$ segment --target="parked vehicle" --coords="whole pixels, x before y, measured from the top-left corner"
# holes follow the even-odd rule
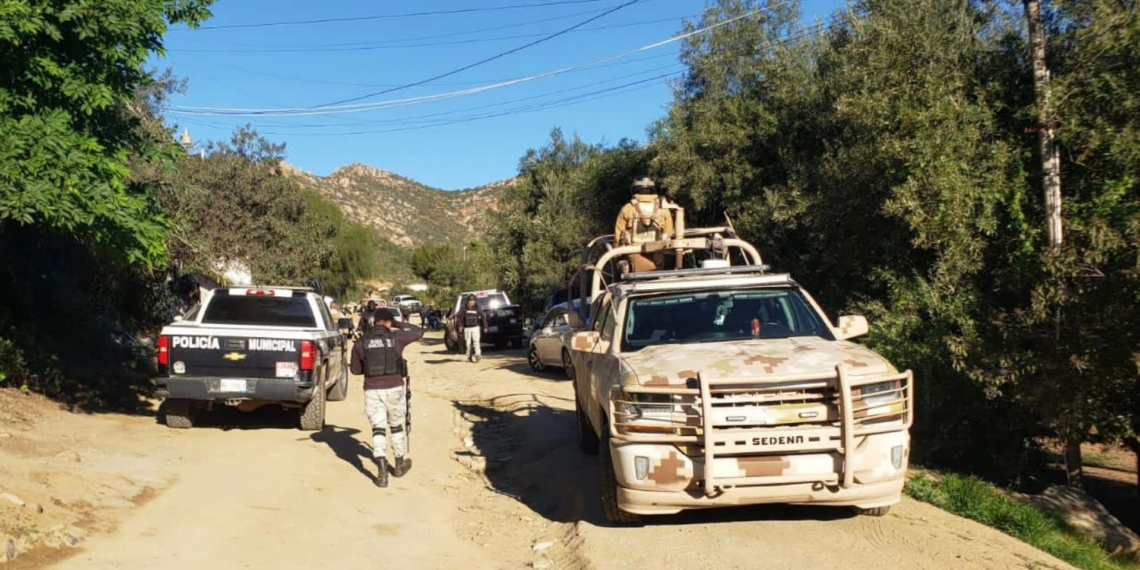
[[[524,343],[523,324],[524,320],[521,308],[511,303],[505,291],[491,290],[464,292],[458,295],[447,319],[447,326],[445,334],[445,347],[458,353],[464,351],[464,341],[455,317],[468,296],[474,295],[478,307],[482,309],[487,318],[488,330],[482,333],[480,342],[493,344],[496,349],[505,348],[509,343],[512,348],[521,348]]]
[[[883,516],[900,500],[908,464],[914,401],[912,371],[899,371],[886,358],[850,340],[866,333],[869,325],[862,315],[842,316],[834,325],[808,292],[786,274],[771,274],[755,247],[729,233],[729,228],[693,228],[660,242],[610,248],[597,259],[585,259],[593,316],[588,330],[570,334],[570,374],[574,379],[579,448],[585,453],[599,453],[600,499],[605,517],[614,524],[637,523],[643,515],[673,514],[682,510],[765,503],[813,504],[852,507],[861,514]],[[624,254],[667,251],[676,268],[623,274],[617,282],[601,279],[609,263]]]
[[[575,299],[572,309],[566,302],[558,304],[544,314],[540,319],[536,319],[533,331],[528,340],[528,362],[533,370],[542,371],[549,367],[555,367],[571,371],[570,338],[574,332],[583,330],[585,324],[580,318],[577,309],[578,303]]]
[[[181,318],[163,328],[158,339],[159,376],[155,380],[158,395],[164,398],[166,424],[172,428],[191,428],[197,412],[226,404],[243,411],[250,411],[270,404],[298,410],[300,429],[319,430],[324,424],[326,401],[342,401],[347,397],[348,367],[347,337],[337,329],[342,324],[333,320],[320,294],[309,288],[267,287],[231,287],[211,290],[202,303]]]

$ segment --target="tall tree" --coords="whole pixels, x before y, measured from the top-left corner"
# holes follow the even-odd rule
[[[151,79],[142,66],[150,54],[163,52],[162,35],[173,22],[194,26],[210,15],[206,8],[213,0],[111,0],[103,2],[32,0],[13,0],[0,6],[0,93],[0,235],[13,223],[43,225],[103,246],[108,253],[122,252],[128,260],[154,262],[163,258],[164,229],[162,215],[154,208],[147,189],[128,186],[127,153],[139,143],[133,130],[134,124],[119,108],[130,103],[137,88]]]

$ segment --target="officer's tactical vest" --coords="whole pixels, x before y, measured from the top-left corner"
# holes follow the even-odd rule
[[[636,212],[630,237],[632,243],[640,243],[658,241],[664,238],[663,231],[662,214],[657,196],[651,195],[638,195],[631,200]]]
[[[392,376],[400,374],[400,356],[397,352],[395,345],[396,336],[394,332],[389,331],[374,335],[366,336],[364,340],[365,344],[364,356],[365,364],[365,375],[369,377]]]
[[[465,327],[474,327],[479,325],[479,319],[477,310],[473,308],[468,308],[464,307],[463,323]]]

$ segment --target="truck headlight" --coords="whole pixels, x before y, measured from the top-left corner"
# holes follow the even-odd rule
[[[900,386],[899,381],[886,381],[865,385],[859,388],[859,395],[864,403],[867,407],[883,405],[900,398]]]

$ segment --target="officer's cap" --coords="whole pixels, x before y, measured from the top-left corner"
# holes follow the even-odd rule
[[[381,308],[377,309],[373,316],[373,321],[378,323],[381,322],[391,322],[395,320],[393,312],[387,308]]]

